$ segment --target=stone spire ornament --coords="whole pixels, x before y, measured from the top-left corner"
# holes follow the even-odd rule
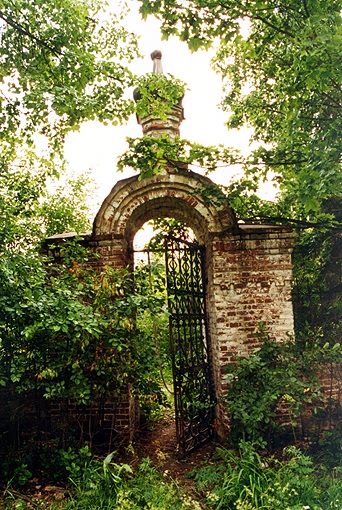
[[[159,50],[154,50],[151,54],[151,58],[153,62],[153,73],[158,74],[163,74],[162,61],[161,63],[162,56],[162,52]]]
[[[182,97],[180,97],[178,103],[172,106],[164,118],[160,118],[157,114],[151,113],[144,115],[137,114],[137,121],[142,127],[144,137],[145,136],[154,137],[158,138],[163,135],[173,138],[180,135],[179,127],[184,117],[184,112],[182,104]],[[161,75],[167,82],[168,78],[164,76],[162,64],[162,52],[159,50],[154,50],[151,54],[151,58],[153,62],[153,68],[152,75]],[[133,95],[135,101],[137,102],[142,99],[142,94],[138,87],[134,90]],[[161,98],[163,94],[159,94],[158,89],[151,92],[151,106],[153,103],[153,98]],[[142,78],[146,78],[147,82],[149,74]],[[167,99],[165,99],[165,103],[167,103]]]

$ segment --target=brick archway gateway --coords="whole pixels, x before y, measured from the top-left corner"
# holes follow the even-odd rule
[[[177,447],[180,454],[185,455],[212,437],[214,410],[216,399],[215,381],[218,377],[217,363],[214,361],[210,338],[210,319],[207,312],[209,295],[208,276],[210,269],[210,252],[212,238],[236,228],[235,216],[227,203],[219,207],[207,203],[203,197],[206,190],[214,185],[208,178],[184,169],[179,169],[177,173],[165,172],[150,178],[141,180],[136,176],[117,183],[102,205],[95,219],[93,234],[95,238],[103,237],[112,238],[115,243],[118,257],[123,254],[122,264],[134,268],[134,258],[133,241],[135,235],[148,220],[166,217],[172,217],[185,223],[193,230],[199,246],[174,240],[166,248],[167,287],[169,304],[170,342],[174,382]]]
[[[209,179],[186,169],[179,169],[175,172],[167,172],[143,180],[136,176],[118,182],[104,201],[95,219],[90,243],[101,256],[102,265],[109,264],[118,267],[133,267],[133,240],[136,233],[147,220],[163,217],[173,217],[186,223],[194,232],[199,244],[206,247],[206,262],[207,292],[206,300],[216,396],[219,403],[226,390],[225,367],[238,355],[247,354],[260,345],[256,334],[260,323],[265,324],[270,336],[281,342],[293,333],[293,317],[291,293],[293,232],[289,228],[280,226],[238,224],[233,211],[227,203],[220,206],[207,204],[201,192],[216,185]],[[228,426],[226,415],[222,406],[218,404],[215,412],[214,429],[218,435],[226,435]]]

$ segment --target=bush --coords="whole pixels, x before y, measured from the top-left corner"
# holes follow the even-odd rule
[[[258,443],[264,446],[275,438],[279,439],[279,418],[277,410],[281,403],[285,404],[287,413],[291,421],[293,435],[298,424],[298,420],[305,404],[312,403],[319,395],[319,389],[312,364],[312,358],[309,353],[300,353],[293,342],[277,343],[270,340],[263,330],[260,334],[263,343],[261,347],[247,358],[239,358],[235,365],[228,367],[229,386],[226,400],[227,410],[231,420],[231,439],[233,444],[238,445],[241,439]]]

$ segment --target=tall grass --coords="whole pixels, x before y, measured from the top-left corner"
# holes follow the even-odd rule
[[[192,474],[200,491],[205,499],[208,507],[215,510],[342,510],[342,467],[336,467],[331,472],[322,466],[316,467],[312,459],[293,445],[285,449],[283,458],[279,460],[273,457],[263,457],[249,442],[241,442],[239,452],[223,448],[218,448],[218,458],[216,462],[195,470]]]

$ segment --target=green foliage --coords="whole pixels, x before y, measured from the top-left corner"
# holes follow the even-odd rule
[[[71,398],[81,403],[86,403],[96,397],[103,397],[110,393],[119,394],[128,382],[133,383],[137,394],[144,388],[144,375],[152,371],[148,361],[151,357],[151,348],[143,331],[137,329],[134,323],[135,315],[148,308],[152,310],[157,298],[134,291],[130,273],[123,271],[115,271],[107,267],[98,275],[88,267],[82,265],[87,254],[76,245],[64,248],[64,259],[60,265],[48,265],[41,259],[33,255],[29,258],[19,254],[6,262],[1,280],[0,301],[3,312],[0,319],[1,347],[1,384],[13,384],[19,392],[34,389],[42,392],[46,398]]]
[[[74,460],[70,466],[69,491],[70,496],[62,502],[49,503],[49,509],[62,508],[66,510],[75,510],[79,509],[86,510],[100,509],[113,510],[163,510],[167,508],[171,510],[201,510],[202,506],[192,497],[182,492],[176,483],[159,473],[152,465],[149,459],[144,459],[134,472],[129,464],[115,462],[115,452],[111,453],[102,461],[90,455],[88,449],[84,448],[78,452],[74,452],[72,456]],[[30,498],[17,498],[10,488],[6,488],[4,501],[6,510],[14,508],[28,509],[32,508]],[[43,508],[39,503],[39,508]]]
[[[159,218],[151,221],[155,233],[147,244],[146,247],[147,250],[152,250],[165,251],[165,238],[168,236],[172,236],[176,238],[192,242],[194,241],[194,237],[193,233],[185,223],[174,219],[175,218]],[[165,263],[163,262],[164,267],[163,270],[165,281],[166,282],[165,267]],[[165,288],[166,284],[167,283],[163,283]]]
[[[93,398],[105,398],[110,392],[118,396],[128,381],[134,383],[136,396],[146,403],[146,415],[150,404],[158,408],[165,403],[159,382],[160,376],[153,344],[149,339],[150,333],[143,323],[143,314],[160,315],[161,300],[139,284],[139,275],[135,274],[136,284],[135,290],[132,277],[128,272],[116,272],[108,268],[98,274],[88,264],[90,255],[79,243],[63,244],[59,247],[62,257],[59,264],[39,254],[41,240],[47,235],[69,231],[86,231],[89,227],[85,204],[86,196],[85,187],[89,186],[88,177],[69,178],[62,186],[41,166],[36,167],[34,158],[26,162],[27,167],[15,166],[5,168],[0,178],[1,257],[0,263],[0,384],[19,394],[30,391],[48,398],[71,398],[81,404],[89,403]],[[135,321],[138,316],[142,319],[137,327]]]
[[[149,73],[140,77],[137,81],[136,95],[137,93],[136,112],[141,119],[148,116],[165,120],[173,107],[180,104],[185,92],[185,84],[180,80],[171,75],[166,75],[159,73]]]
[[[87,447],[63,452],[65,468],[69,475],[68,496],[65,500],[49,504],[49,508],[79,509],[151,510],[200,510],[206,508],[217,510],[229,509],[236,510],[305,510],[309,508],[313,510],[332,510],[340,507],[342,485],[341,466],[336,463],[332,469],[328,469],[323,465],[319,465],[306,453],[294,446],[289,446],[275,456],[269,456],[265,452],[261,453],[250,443],[241,440],[238,451],[221,447],[217,448],[215,457],[202,467],[197,467],[188,475],[195,480],[197,491],[197,497],[184,493],[176,483],[168,478],[167,472],[161,473],[154,467],[148,459],[143,459],[134,471],[129,464],[115,462],[115,452],[110,454],[103,460],[93,457]],[[4,492],[3,508],[7,510],[18,508],[26,509],[31,508],[34,500],[26,496],[21,497],[9,484]],[[44,501],[39,501],[39,508],[44,508]]]
[[[324,212],[324,201],[341,193],[342,187],[340,164],[342,147],[339,135],[341,131],[341,82],[340,51],[342,34],[341,27],[341,0],[304,0],[300,2],[293,0],[281,3],[271,0],[242,1],[230,0],[223,3],[216,0],[204,4],[201,0],[191,0],[181,7],[171,0],[140,0],[142,16],[154,14],[159,16],[162,22],[162,31],[165,36],[176,35],[187,42],[191,50],[212,45],[218,39],[220,44],[214,62],[215,69],[222,76],[224,91],[223,107],[230,115],[228,126],[235,129],[247,124],[254,128],[254,140],[259,141],[259,146],[249,157],[246,166],[260,182],[271,171],[280,188],[282,201],[288,210],[294,211],[297,218],[312,220]]]
[[[259,508],[263,492],[269,481],[269,475],[272,471],[268,470],[261,457],[250,443],[240,442],[240,453],[220,447],[217,451],[219,457],[224,462],[218,462],[215,472],[212,464],[193,473],[198,489],[208,494],[207,498],[208,504],[216,509],[231,508],[240,508],[238,505],[248,502],[252,504],[251,508]]]
[[[262,160],[271,169],[275,169],[284,200],[314,217],[322,208],[324,200],[339,193],[341,189],[340,162],[341,147],[336,138],[336,133],[340,128],[338,109],[340,94],[336,87],[340,80],[340,71],[335,68],[340,55],[335,42],[341,38],[340,2],[327,1],[307,3],[307,8],[293,10],[297,5],[289,3],[278,9],[272,5],[263,20],[256,8],[250,11],[250,31],[247,38],[237,37],[232,44],[222,47],[217,59],[217,66],[230,81],[231,88],[226,97],[226,103],[233,112],[231,122],[235,125],[248,121],[255,127],[255,138],[273,146],[263,152]],[[244,94],[242,87],[249,81],[249,92]],[[231,58],[233,53],[232,65],[226,65]]]
[[[247,222],[265,222],[270,221],[273,223],[287,223],[291,216],[288,210],[283,208],[282,203],[272,202],[261,199],[257,194],[259,187],[258,179],[248,173],[246,173],[244,177],[231,183],[230,185],[225,187],[224,189],[229,198],[229,203],[239,218]]]
[[[56,382],[58,366],[50,367],[46,356],[53,356],[54,349],[47,339],[44,345],[44,321],[46,321],[45,338],[58,340],[58,324],[68,313],[67,308],[70,304],[69,326],[63,325],[64,329],[69,331],[71,316],[86,316],[86,309],[71,298],[73,287],[80,296],[80,282],[72,279],[71,267],[61,265],[61,279],[54,268],[49,268],[48,262],[39,255],[40,244],[45,235],[67,230],[83,230],[89,227],[85,203],[87,195],[84,187],[89,181],[84,175],[76,179],[69,178],[64,186],[59,185],[56,193],[48,190],[47,183],[55,183],[57,179],[49,178],[49,166],[44,169],[44,159],[38,162],[33,153],[26,151],[23,155],[31,156],[17,166],[10,158],[11,165],[4,164],[0,179],[0,217],[1,221],[0,272],[0,352],[1,364],[0,385],[13,384],[22,391],[31,388],[37,388],[44,379],[51,379],[52,392],[62,388],[61,380]],[[57,384],[53,390],[53,379]],[[57,321],[53,325],[53,315]],[[40,366],[44,375],[40,375]],[[78,336],[82,335],[79,327]]]
[[[156,252],[149,253],[149,263],[141,262],[135,267],[135,283],[137,291],[142,294],[153,296],[153,300],[148,308],[140,309],[136,316],[136,322],[137,328],[141,329],[149,340],[149,351],[144,354],[148,357],[141,359],[140,370],[145,366],[145,376],[141,386],[139,404],[141,415],[141,425],[149,426],[160,419],[165,412],[165,408],[171,407],[169,395],[169,384],[172,379],[171,370],[171,362],[169,340],[169,318],[167,310],[166,276],[164,258],[163,254]]]
[[[229,116],[228,128],[233,129],[248,125],[253,128],[252,147],[248,157],[236,159],[243,167],[244,175],[223,189],[238,217],[247,222],[253,221],[294,225],[299,230],[298,243],[295,253],[295,295],[296,331],[308,338],[319,333],[336,340],[341,336],[340,267],[340,241],[341,207],[336,205],[342,192],[341,167],[342,144],[339,134],[342,129],[341,118],[341,81],[340,50],[342,37],[341,0],[310,0],[281,2],[270,0],[211,2],[192,0],[181,6],[170,0],[140,0],[140,10],[144,18],[153,13],[160,18],[164,37],[176,35],[188,43],[191,50],[206,48],[214,43],[218,49],[213,62],[214,68],[222,77],[224,98],[221,105]],[[258,189],[268,180],[273,180],[279,190],[275,204],[261,200],[257,196]],[[312,227],[303,234],[301,229]]]
[[[65,475],[61,480],[67,481],[68,477],[72,483],[80,482],[92,468],[93,462],[93,457],[89,447],[86,445],[78,449],[74,449],[69,447],[67,450],[59,449],[61,450],[53,450],[60,456],[60,463],[63,467]]]
[[[94,189],[94,182],[85,174],[81,174],[75,177],[71,176],[66,179],[64,183],[57,181],[48,182],[48,191],[45,192],[40,203],[40,208],[38,212],[41,219],[41,230],[46,237],[58,233],[69,232],[84,233],[90,230],[91,226],[89,208],[86,201],[90,196]]]
[[[249,440],[263,444],[275,438],[279,432],[277,420],[277,409],[280,404],[284,404],[290,417],[293,429],[298,425],[298,419],[305,404],[315,402],[320,394],[314,371],[311,367],[313,359],[309,352],[301,352],[292,342],[284,343],[273,343],[264,332],[261,336],[262,346],[246,358],[239,358],[235,364],[227,368],[229,386],[226,399],[228,412],[232,418],[231,438],[233,442],[237,443],[242,439]]]
[[[141,379],[139,387],[139,405],[141,416],[140,426],[150,426],[163,417],[166,408],[171,407],[169,398],[165,391],[171,378],[169,343],[169,322],[166,303],[165,265],[154,257],[149,264],[140,263],[135,269],[135,284],[138,293],[151,297],[149,306],[138,310],[136,317],[136,327],[143,332],[148,342],[139,360],[139,371],[144,375]]]
[[[36,172],[34,167],[30,165],[30,160],[22,168],[19,160],[19,168],[14,166],[9,169],[3,166],[0,175],[0,221],[1,227],[0,234],[1,242],[0,249],[2,253],[10,247],[13,249],[21,243],[26,243],[30,244],[39,235],[38,220],[39,201],[45,189],[45,180],[39,171]]]
[[[41,442],[38,444],[34,442],[26,444],[24,448],[16,452],[12,452],[5,457],[1,469],[1,479],[7,482],[7,487],[16,489],[25,486],[33,477],[63,484],[68,482],[69,477],[75,480],[81,479],[84,473],[92,464],[93,460],[90,448],[86,445],[80,448],[70,447],[67,449],[61,448],[57,440],[46,442]]]
[[[192,497],[184,493],[176,483],[168,478],[166,473],[162,474],[154,467],[148,459],[144,459],[140,465],[135,477],[133,480],[134,484],[132,501],[136,501],[137,509],[145,509],[150,508],[153,510],[163,510],[167,508],[171,510],[201,510],[201,505]]]
[[[298,238],[294,252],[294,297],[295,323],[298,340],[308,345],[312,344],[317,338],[322,338],[323,342],[327,340],[331,343],[340,341],[341,323],[341,300],[340,296],[341,278],[340,256],[341,234],[338,229],[334,229],[323,231],[316,231],[310,228]]]
[[[137,45],[135,35],[123,29],[121,16],[108,12],[107,2],[100,0],[59,0],[54,2],[26,0],[3,0],[0,10],[1,31],[0,38],[0,142],[1,146],[0,167],[0,211],[1,237],[6,231],[6,240],[15,243],[24,238],[29,242],[34,241],[41,230],[52,233],[53,229],[73,225],[75,231],[82,231],[85,221],[85,211],[78,200],[73,202],[79,213],[77,222],[71,212],[71,202],[60,188],[56,193],[60,205],[53,204],[46,190],[46,181],[50,176],[59,177],[66,166],[63,157],[65,136],[72,130],[76,130],[87,120],[116,123],[126,119],[134,110],[134,102],[124,97],[125,89],[134,84],[134,77],[127,66],[137,54]],[[81,179],[67,184],[74,197],[80,198]],[[39,224],[38,216],[42,216],[43,225]],[[40,211],[43,197],[45,203]],[[62,205],[65,212],[63,220]]]
[[[236,12],[237,7],[234,10],[234,2],[222,5],[218,2],[214,1],[208,4],[198,1],[190,1],[187,5],[180,8],[175,3],[170,0],[139,0],[141,4],[140,11],[145,19],[150,14],[160,15],[162,22],[162,31],[165,37],[172,35],[178,35],[180,39],[187,42],[191,50],[195,51],[201,48],[209,48],[212,44],[214,38],[221,35],[228,40],[239,30],[239,23],[231,18]]]
[[[320,373],[331,373],[331,386],[330,390],[325,387],[325,395],[332,391],[333,386],[340,383],[340,376],[338,370],[342,362],[342,346],[338,340],[335,344],[333,338],[323,344],[322,337],[306,337],[304,332],[298,336],[297,342],[276,343],[270,340],[262,329],[260,336],[261,346],[247,357],[238,358],[234,364],[227,367],[228,392],[226,398],[226,407],[231,420],[230,441],[235,445],[244,439],[263,447],[267,445],[276,447],[285,442],[296,440],[309,431],[303,428],[302,417],[303,413],[319,426],[320,421],[325,420],[339,424],[341,417],[341,406],[337,398],[323,398],[319,378]],[[332,437],[337,441],[342,436],[338,427]],[[320,439],[312,434],[311,439],[319,441],[316,446],[318,452],[321,452]],[[281,414],[285,419],[281,426]]]
[[[118,169],[122,171],[126,166],[140,172],[142,178],[151,176],[162,171],[167,167],[176,170],[185,168],[189,165],[197,166],[203,169],[205,173],[216,170],[219,166],[234,164],[239,156],[237,151],[231,148],[225,148],[222,146],[203,146],[178,137],[171,139],[164,135],[158,138],[144,136],[146,137],[136,139],[128,138],[129,148],[118,160]]]
[[[2,22],[0,57],[1,65],[0,87],[1,93],[1,139],[14,141],[16,137],[31,143],[36,132],[48,137],[54,150],[58,151],[65,134],[71,129],[77,129],[84,120],[94,120],[116,122],[127,118],[133,110],[133,102],[124,98],[125,88],[133,84],[133,75],[125,66],[137,53],[136,38],[122,27],[120,15],[115,16],[107,10],[106,2],[99,0],[94,1],[62,0],[52,3],[41,0],[37,1],[5,0],[1,5],[0,18]]]
[[[32,475],[31,471],[28,468],[27,464],[25,463],[20,463],[14,470],[13,475],[9,483],[15,486],[22,487],[26,486],[27,482],[31,479]]]
[[[310,456],[292,445],[284,450],[282,459],[261,455],[250,443],[242,441],[237,452],[220,447],[217,451],[218,457],[215,462],[197,470],[192,473],[198,488],[206,497],[208,507],[214,510],[232,509],[241,510],[286,510],[290,509],[297,510],[311,509],[320,510],[339,508],[342,483],[339,468],[337,478],[332,477],[332,472],[316,468]]]
[[[313,450],[313,454],[316,462],[323,465],[327,466],[331,469],[333,469],[337,466],[342,466],[342,455],[341,442],[342,432],[340,422],[336,426],[333,430],[324,431],[318,441]]]
[[[109,503],[108,508],[117,508],[116,503],[120,496],[120,492],[124,489],[126,477],[132,474],[132,470],[129,465],[125,464],[120,465],[112,461],[115,452],[110,454],[101,462],[92,456],[85,446],[77,456],[77,453],[67,467],[69,472],[69,482],[73,488],[71,500],[66,506],[66,508],[106,508]]]
[[[58,167],[43,157],[38,157],[33,150],[25,148],[19,153],[10,151],[2,153],[0,160],[0,252],[3,257],[6,253],[11,258],[16,253],[33,252],[45,236],[70,231],[83,232],[88,230],[90,226],[87,201],[89,197],[91,181],[87,175],[82,175],[74,177],[65,173],[62,163]]]

